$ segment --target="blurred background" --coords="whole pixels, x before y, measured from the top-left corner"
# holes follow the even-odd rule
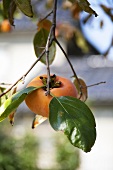
[[[18,107],[15,117],[15,122],[13,128],[10,124],[8,119],[0,123],[0,170],[19,170],[23,169],[32,170],[54,170],[52,169],[61,170],[96,170],[100,169],[105,170],[113,170],[113,113],[113,34],[113,25],[112,21],[113,7],[113,1],[107,0],[104,3],[100,0],[96,0],[95,2],[89,1],[92,5],[92,8],[98,13],[98,17],[89,16],[86,12],[80,11],[75,14],[76,5],[70,10],[70,4],[64,4],[63,8],[61,5],[62,1],[58,0],[57,27],[57,36],[61,44],[67,53],[71,61],[78,76],[79,77],[84,79],[87,85],[91,85],[99,82],[106,81],[106,83],[91,87],[88,88],[88,98],[87,103],[94,114],[97,126],[97,140],[90,153],[86,153],[74,147],[69,143],[67,138],[60,132],[56,132],[52,129],[47,120],[36,128],[34,130],[31,128],[34,115],[27,107],[24,102]],[[33,44],[34,36],[37,30],[36,22],[38,22],[36,18],[32,19],[26,18],[20,11],[15,18],[15,27],[9,32],[0,32],[0,83],[13,83],[26,72],[36,59]],[[71,70],[64,56],[57,46],[56,56],[54,61],[50,68],[52,73],[70,78],[71,78],[72,74]],[[31,79],[36,76],[46,72],[46,66],[39,62],[32,70],[25,79],[25,84],[20,83],[18,89],[23,89]],[[52,1],[48,1],[45,8],[45,1],[33,1],[33,5],[34,11],[38,11],[36,15],[40,14],[42,18],[51,8]],[[106,13],[104,5],[106,5],[108,11]],[[0,23],[4,19],[0,16]]]

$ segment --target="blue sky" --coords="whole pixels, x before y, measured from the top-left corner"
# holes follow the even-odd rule
[[[108,6],[109,7],[113,6],[113,0],[94,0],[90,0],[88,1],[92,4],[91,6],[97,13],[99,15],[98,17],[94,17],[90,18],[86,24],[83,24],[82,20],[88,15],[86,12],[82,12],[80,16],[81,18],[81,26],[83,33],[86,38],[101,54],[105,53],[107,49],[108,49],[113,38],[113,24],[111,20],[105,13],[98,5],[99,4],[103,4]],[[112,59],[113,59],[113,47],[112,47],[108,56]],[[104,24],[102,28],[100,28],[100,21],[103,21]]]

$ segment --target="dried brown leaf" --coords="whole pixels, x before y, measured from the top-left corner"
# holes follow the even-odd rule
[[[77,97],[80,98],[80,100],[85,102],[87,99],[88,98],[88,91],[87,91],[87,87],[85,81],[83,79],[79,78],[78,80],[77,79],[74,79],[74,81],[73,82],[76,87],[78,91],[78,96]],[[78,81],[79,80],[79,82]],[[80,83],[80,84],[79,83]]]

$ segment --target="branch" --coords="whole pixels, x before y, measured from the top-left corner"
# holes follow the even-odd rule
[[[51,27],[49,35],[47,41],[45,51],[46,49],[46,58],[47,72],[47,90],[46,95],[49,95],[50,93],[50,73],[49,60],[49,47],[51,44],[50,43],[52,31],[52,27]]]
[[[47,94],[50,94],[49,85],[50,80],[50,76],[49,61],[49,48],[53,42],[54,40],[56,43],[60,48],[64,54],[73,72],[74,76],[75,77],[76,77],[78,84],[80,88],[80,98],[82,95],[82,89],[81,89],[82,87],[77,75],[73,67],[73,66],[70,61],[66,53],[62,47],[61,45],[56,38],[55,34],[56,24],[56,18],[57,4],[57,0],[54,0],[53,11],[53,12],[52,27],[51,27],[49,36],[47,41],[46,48],[46,54],[47,68],[48,75],[47,84]],[[51,36],[52,34],[52,38],[51,40]]]
[[[28,75],[28,74],[37,63],[39,60],[40,62],[40,60],[45,53],[45,48],[42,53],[41,53],[39,57],[32,65],[26,73],[22,76],[12,85],[11,86],[11,87],[7,89],[1,94],[0,93],[0,98],[10,91],[13,87],[17,85],[19,82],[20,81]]]
[[[3,87],[6,86],[10,86],[12,84],[8,83],[0,83],[0,87],[3,86]]]
[[[55,41],[62,51],[66,58],[71,68],[75,78],[77,79],[78,84],[80,88],[80,94],[81,92],[80,96],[81,98],[82,94],[82,86],[76,73],[71,62],[68,57],[65,51],[60,44],[57,39],[53,40]]]
[[[53,10],[50,12],[42,19],[39,21],[41,22],[49,17],[53,12]]]
[[[54,0],[53,5],[53,10],[44,18],[43,19],[43,20],[47,18],[47,17],[53,13],[52,24],[49,34],[47,41],[46,46],[43,51],[40,55],[39,57],[29,69],[26,73],[15,82],[10,88],[6,89],[7,90],[3,92],[0,96],[1,97],[11,90],[12,88],[18,84],[18,82],[25,78],[31,70],[37,63],[39,60],[40,62],[40,60],[45,53],[46,53],[46,57],[47,71],[47,90],[46,95],[50,94],[50,80],[51,82],[50,78],[50,74],[49,61],[49,47],[52,45],[53,41],[56,42],[56,43],[60,48],[64,54],[71,68],[75,78],[77,79],[78,84],[80,88],[80,93],[81,91],[80,97],[82,96],[82,90],[81,90],[82,86],[74,69],[73,66],[70,61],[66,53],[56,38],[55,34],[56,24],[56,20],[57,4],[57,0]]]
[[[53,38],[55,38],[55,34],[56,22],[56,17],[57,5],[57,0],[54,0],[53,11],[53,18],[52,22],[53,28]]]
[[[52,25],[50,31],[47,41],[45,50],[46,52],[46,57],[47,71],[47,90],[46,95],[50,94],[50,80],[51,82],[50,78],[50,74],[49,59],[49,48],[53,42],[55,38],[55,34],[56,22],[56,18],[57,4],[57,0],[54,0],[53,9],[52,11],[53,13]]]
[[[82,86],[82,88],[87,88],[91,87],[102,84],[106,83],[106,81],[102,82],[96,83],[95,84],[89,85],[85,87]]]
[[[7,93],[15,86],[20,82],[18,81],[20,81],[25,78],[32,69],[42,57],[46,52],[46,57],[47,69],[47,73],[48,77],[47,82],[47,94],[51,93],[50,92],[49,87],[50,79],[50,75],[49,60],[49,48],[54,40],[55,39],[55,35],[56,21],[56,16],[57,4],[57,0],[54,0],[53,9],[47,16],[42,19],[43,20],[45,19],[53,13],[53,19],[52,26],[50,30],[50,31],[46,45],[45,49],[43,51],[40,55],[39,57],[33,64],[26,73],[22,76],[12,85],[11,86],[11,87],[7,89],[1,94],[0,93],[0,98]]]

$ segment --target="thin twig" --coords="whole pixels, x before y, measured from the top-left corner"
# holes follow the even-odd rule
[[[82,86],[76,73],[71,62],[68,57],[65,51],[61,45],[58,41],[57,39],[53,40],[55,41],[62,51],[68,62],[71,68],[75,78],[77,79],[78,84],[80,88],[80,95],[79,100],[81,98],[82,94]]]
[[[52,34],[53,38],[52,36],[52,42],[55,41],[57,45],[58,45],[64,54],[73,72],[74,76],[75,77],[76,77],[78,83],[80,88],[81,93],[82,93],[81,86],[80,82],[76,73],[73,67],[73,66],[70,61],[65,51],[61,45],[56,38],[55,34],[56,22],[56,18],[57,4],[57,0],[54,0],[53,13],[52,27],[52,31],[53,35]]]
[[[39,21],[41,22],[48,18],[53,12],[53,10],[50,12],[42,19]]]
[[[53,18],[52,22],[53,28],[53,38],[55,38],[55,34],[56,22],[56,17],[57,5],[57,0],[54,0],[53,11]]]
[[[52,27],[51,27],[49,35],[47,41],[45,50],[46,52],[46,58],[47,72],[47,90],[46,95],[49,95],[50,93],[50,73],[49,60],[49,48],[51,44],[50,43],[52,31]]]
[[[90,85],[86,86],[82,86],[82,88],[87,88],[91,87],[102,84],[106,83],[106,81],[102,82],[101,82]]]
[[[46,49],[46,57],[47,71],[47,90],[46,95],[50,94],[50,80],[51,82],[50,78],[50,74],[49,59],[49,48],[54,40],[55,38],[55,34],[56,22],[56,18],[57,4],[57,0],[54,0],[53,9],[52,13],[53,12],[52,26],[51,27],[47,41],[45,51]]]
[[[39,60],[40,62],[40,60],[45,53],[45,48],[42,53],[41,53],[39,57],[32,65],[26,73],[22,76],[12,85],[11,86],[11,87],[7,89],[1,94],[0,93],[0,98],[7,93],[15,86],[19,83],[19,80],[20,82],[23,78],[24,76],[24,79],[33,68],[37,63]]]
[[[53,22],[48,38],[46,46],[42,53],[41,53],[39,57],[33,64],[26,73],[17,80],[14,84],[9,87],[11,88],[6,89],[1,95],[0,93],[0,98],[7,93],[15,86],[17,85],[19,81],[20,81],[28,75],[28,74],[37,63],[39,60],[40,62],[40,60],[45,53],[46,51],[47,70],[48,77],[47,84],[47,91],[49,94],[49,88],[50,76],[49,61],[49,48],[51,45],[53,41],[53,39],[51,39],[52,34],[56,35],[55,34],[56,18],[57,0],[54,0],[53,10],[47,15],[46,14],[46,18],[45,16],[41,21],[45,19],[53,13]]]
[[[74,69],[72,64],[67,55],[65,51],[58,41],[56,38],[55,41],[62,51],[66,58],[71,68],[74,75],[74,78],[75,76],[80,87],[81,85],[79,79]]]
[[[3,86],[10,86],[12,84],[8,83],[0,83],[0,87]]]

